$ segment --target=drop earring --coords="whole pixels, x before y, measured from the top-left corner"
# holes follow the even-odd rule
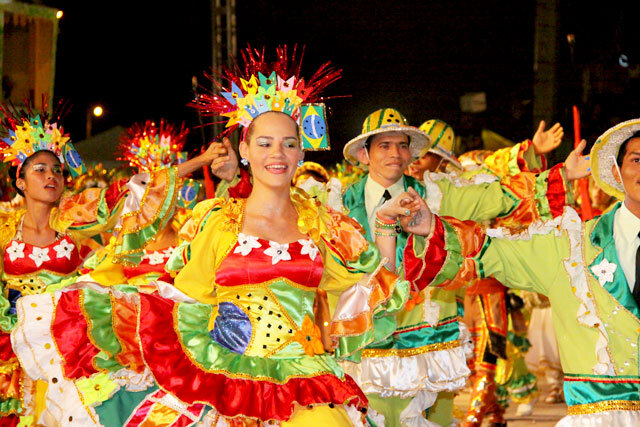
[[[245,158],[241,158],[240,162],[243,166],[247,167],[249,164],[248,160]]]
[[[299,160],[297,164],[298,167],[302,167],[304,163],[304,161],[303,160]]]

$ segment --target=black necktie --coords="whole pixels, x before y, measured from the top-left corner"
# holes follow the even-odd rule
[[[640,247],[638,247],[636,254],[636,271],[635,282],[633,290],[633,296],[635,301],[639,308],[640,308]],[[639,236],[640,238],[640,234],[639,232]]]
[[[382,196],[383,200],[381,204],[385,204],[384,203],[392,198],[391,195],[387,189],[386,188]]]

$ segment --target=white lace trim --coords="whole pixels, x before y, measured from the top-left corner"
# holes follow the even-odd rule
[[[434,214],[439,214],[442,202],[443,194],[437,182],[445,179],[452,183],[455,187],[462,187],[472,185],[477,185],[487,183],[492,183],[498,180],[498,179],[495,175],[484,173],[473,175],[470,179],[464,178],[457,173],[430,172],[428,171],[423,174],[423,179],[427,192],[427,204]]]

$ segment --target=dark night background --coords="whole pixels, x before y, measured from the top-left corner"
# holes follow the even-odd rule
[[[238,48],[266,46],[269,53],[280,43],[306,45],[303,75],[308,75],[327,59],[344,70],[344,78],[329,89],[327,95],[352,95],[330,102],[329,123],[333,152],[309,156],[313,160],[340,160],[342,145],[358,134],[365,116],[379,107],[392,106],[403,112],[413,126],[435,117],[447,121],[463,136],[478,135],[483,126],[517,141],[533,134],[532,104],[535,1],[379,1],[375,0],[291,2],[239,0],[236,8]],[[165,5],[159,2],[97,2],[43,1],[38,3],[64,10],[58,41],[55,97],[69,99],[74,107],[64,123],[76,142],[84,139],[85,109],[98,102],[105,107],[106,115],[94,121],[93,134],[117,125],[128,126],[137,121],[164,118],[174,122],[184,121],[190,126],[197,125],[194,111],[185,105],[191,98],[191,76],[199,76],[211,66],[211,20],[210,1],[184,1]],[[572,135],[570,105],[578,101],[583,115],[583,135],[592,141],[612,123],[638,115],[638,78],[617,63],[620,53],[627,53],[632,67],[640,60],[640,37],[631,2],[611,1],[590,9],[586,1],[561,1],[558,16],[559,27],[558,110],[552,119],[563,122],[568,141]],[[459,113],[459,95],[480,90],[487,93],[488,110],[476,116]],[[575,56],[573,63],[565,34],[576,34]],[[592,81],[589,89],[583,89],[583,70],[590,69]],[[191,132],[189,147],[193,149],[200,145],[199,132]]]

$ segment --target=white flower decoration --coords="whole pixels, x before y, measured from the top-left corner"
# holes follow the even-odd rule
[[[24,253],[25,243],[19,242],[18,242],[14,240],[11,245],[6,250],[12,262],[20,258],[24,258]]]
[[[150,265],[156,265],[163,264],[165,261],[165,256],[163,252],[159,251],[152,251],[154,252],[146,253],[143,257],[143,259],[148,259]]]
[[[53,248],[55,250],[57,258],[61,258],[65,257],[69,260],[70,260],[71,254],[73,251],[74,247],[75,246],[65,239],[63,239],[60,243]]]
[[[239,253],[243,256],[247,256],[254,248],[260,248],[262,245],[258,242],[258,238],[254,236],[248,235],[243,234],[245,233],[239,233],[238,238],[238,246],[235,248],[234,253]]]
[[[280,244],[276,242],[270,241],[270,247],[264,251],[265,254],[272,257],[272,265],[276,264],[282,260],[291,260],[291,257],[288,251],[289,244]]]
[[[318,248],[315,245],[312,239],[307,239],[309,240],[299,240],[299,242],[302,246],[301,251],[301,255],[309,255],[309,256],[311,260],[315,260],[315,258],[319,252]]]
[[[45,261],[49,261],[50,259],[49,254],[48,256],[49,248],[45,248],[33,247],[33,251],[32,252],[29,256],[35,263],[37,267],[40,267]]]
[[[614,273],[618,266],[614,263],[612,263],[605,259],[603,259],[601,263],[592,267],[592,271],[597,277],[601,286],[605,286],[605,283],[613,281]]]
[[[171,257],[171,256],[175,250],[175,247],[171,246],[164,250],[164,254],[167,258]]]

